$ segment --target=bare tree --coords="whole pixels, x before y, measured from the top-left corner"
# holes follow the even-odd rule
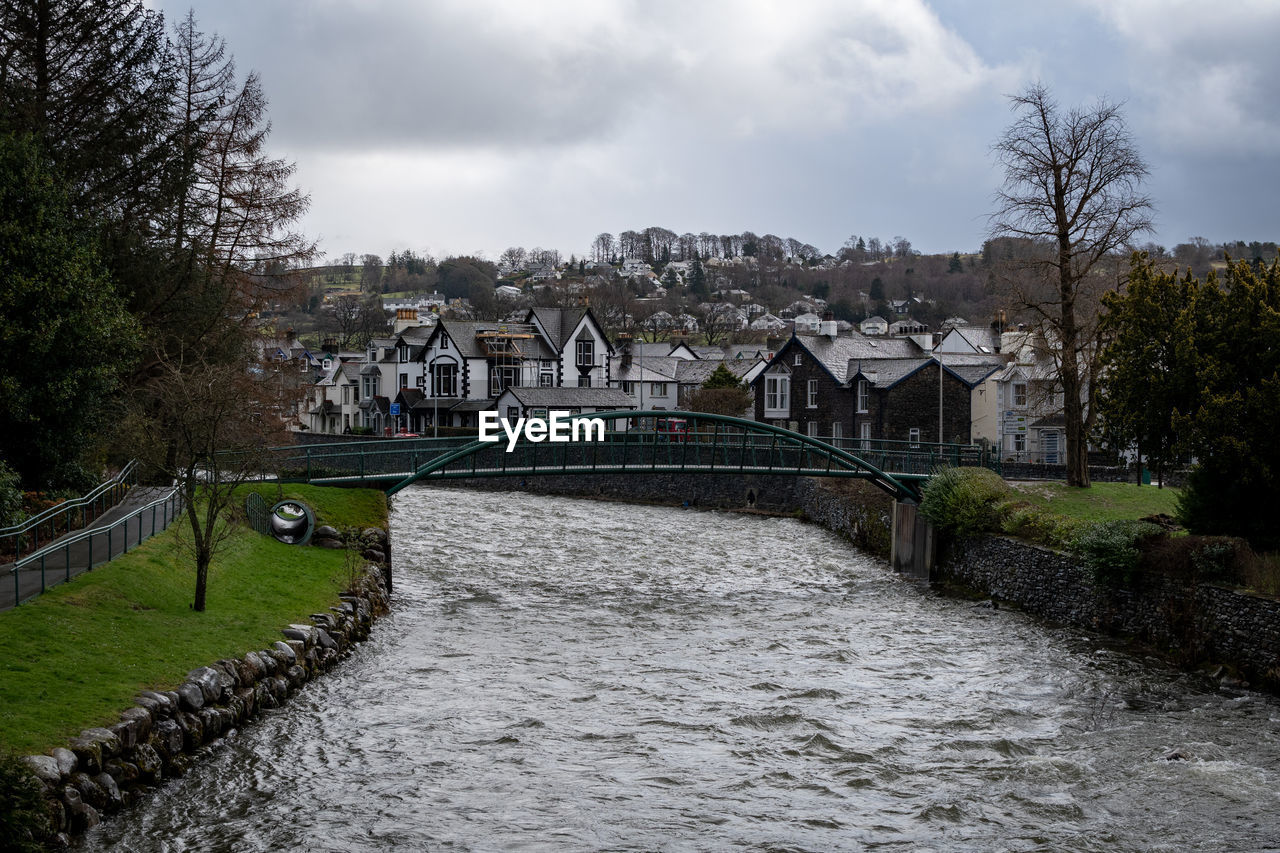
[[[522,247],[514,246],[506,249],[499,257],[499,263],[514,271],[518,271],[524,269],[527,262],[528,252]]]
[[[134,445],[151,469],[176,483],[184,504],[185,523],[178,528],[178,540],[195,561],[196,579],[193,610],[206,610],[208,575],[211,562],[234,529],[228,515],[237,488],[270,467],[267,448],[288,442],[282,415],[284,402],[270,372],[248,370],[248,365],[211,362],[203,356],[161,355],[154,363],[150,378],[138,391],[125,433],[136,438]]]
[[[611,263],[615,252],[615,241],[613,235],[607,232],[601,232],[595,239],[592,244],[592,256],[594,261],[598,264],[607,264]]]
[[[1055,361],[1064,401],[1068,485],[1088,487],[1087,439],[1095,416],[1093,400],[1098,359],[1097,317],[1100,292],[1116,285],[1104,262],[1115,259],[1115,252],[1133,244],[1135,236],[1151,231],[1151,201],[1140,189],[1148,171],[1129,133],[1119,106],[1100,99],[1092,108],[1062,111],[1045,86],[1036,84],[1010,99],[1017,118],[992,147],[1005,176],[990,223],[991,236],[1022,238],[1044,249],[1020,264],[1022,275],[1013,280],[1014,307],[1032,312],[1056,347]]]

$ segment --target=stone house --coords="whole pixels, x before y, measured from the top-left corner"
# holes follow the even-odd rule
[[[751,384],[755,399],[754,419],[792,429],[814,437],[831,437],[837,439],[854,435],[854,398],[849,382],[849,367],[863,359],[922,357],[922,352],[917,344],[909,339],[872,339],[856,333],[846,336],[835,334],[835,322],[824,321],[825,334],[791,336]]]

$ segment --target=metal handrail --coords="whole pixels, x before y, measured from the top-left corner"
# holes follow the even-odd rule
[[[11,552],[16,559],[23,547],[25,534],[32,532],[30,547],[35,551],[40,550],[40,526],[46,523],[51,524],[50,541],[59,537],[57,519],[61,516],[68,516],[62,534],[71,532],[71,513],[77,509],[81,509],[81,527],[85,526],[90,520],[87,507],[93,506],[95,518],[120,501],[128,487],[137,484],[137,460],[131,460],[114,477],[104,482],[82,497],[64,501],[37,514],[16,525],[0,529],[0,554]],[[110,500],[98,507],[98,502],[109,492]],[[4,544],[7,539],[13,539],[12,550]]]
[[[14,599],[15,606],[47,590],[51,558],[61,552],[63,556],[63,580],[71,580],[72,574],[70,547],[88,541],[88,565],[84,567],[85,572],[110,560],[167,528],[182,510],[181,492],[177,487],[168,493],[107,526],[87,529],[66,537],[16,561],[8,570],[13,577]],[[20,573],[35,563],[40,563],[41,584],[40,591],[22,600],[20,588]],[[107,560],[93,562],[93,546],[95,538],[106,535],[107,547]],[[130,545],[128,524],[138,519],[138,535]],[[141,520],[147,512],[151,512],[151,532],[144,535]],[[116,532],[122,528],[119,553],[114,553]]]

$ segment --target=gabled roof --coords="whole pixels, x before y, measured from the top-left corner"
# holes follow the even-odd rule
[[[415,359],[424,359],[428,347],[435,342],[439,335],[446,334],[455,347],[459,355],[465,358],[484,358],[488,356],[478,338],[485,332],[496,332],[505,327],[511,327],[516,324],[500,321],[470,321],[442,320],[432,330],[430,335],[415,356]],[[552,358],[554,354],[547,351],[545,343],[536,336],[533,338],[520,341],[521,356],[528,359]]]
[[[865,359],[851,361],[847,368],[851,380],[858,377],[867,378],[878,389],[890,389],[936,361],[932,356],[911,358]],[[943,361],[943,370],[971,389],[1002,368],[998,362],[975,362],[953,365]]]
[[[850,361],[847,367],[848,374],[851,380],[859,377],[867,379],[878,389],[885,389],[893,387],[934,361],[930,358],[917,357],[913,358],[887,358],[855,359]]]
[[[532,323],[541,329],[553,347],[559,352],[563,351],[566,340],[566,336],[570,334],[577,325],[584,312],[580,309],[553,308],[547,307],[535,307],[530,309],[526,318],[526,322]]]
[[[839,384],[847,384],[850,363],[859,359],[918,358],[923,356],[923,350],[911,339],[876,339],[855,333],[848,336],[804,335],[793,335],[774,358],[774,362],[793,347],[799,346],[806,350]]]
[[[996,339],[991,330],[984,327],[965,326],[951,328],[943,337],[940,346],[954,337],[958,338],[974,352],[986,354],[994,353],[998,346]]]
[[[416,388],[401,388],[396,396],[395,401],[408,408],[412,408],[424,398],[423,390]]]

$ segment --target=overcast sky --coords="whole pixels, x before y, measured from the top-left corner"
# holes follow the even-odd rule
[[[312,198],[305,226],[327,256],[409,248],[438,256],[482,252],[493,260],[506,246],[541,247],[582,255],[597,233],[661,226],[677,232],[776,233],[834,253],[849,235],[908,238],[921,252],[968,251],[980,248],[998,180],[989,145],[1012,120],[1006,97],[1038,79],[1067,107],[1103,98],[1120,101],[1151,174],[1147,188],[1156,203],[1156,241],[1170,247],[1194,235],[1219,240],[1280,240],[1280,4],[1272,0],[1058,0],[1052,3],[897,0],[405,0],[152,0],[171,23],[193,7],[201,28],[224,36],[241,72],[258,70],[270,101],[273,154],[296,161],[298,183]]]

